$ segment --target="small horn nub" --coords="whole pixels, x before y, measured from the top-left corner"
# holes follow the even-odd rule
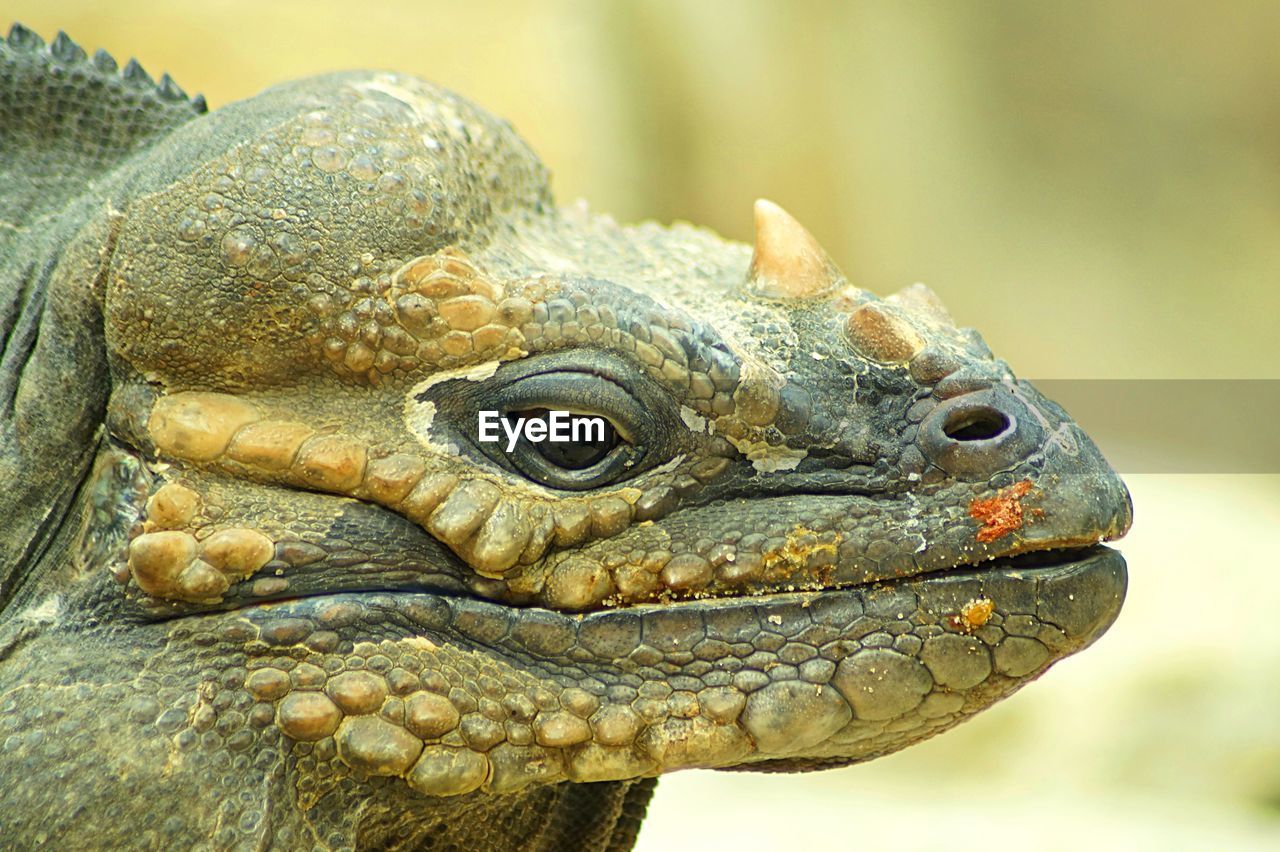
[[[885,301],[926,316],[942,324],[953,326],[954,322],[945,306],[935,292],[922,283],[916,283],[886,297]]]
[[[913,327],[891,307],[884,303],[870,302],[860,306],[848,316],[845,326],[845,334],[850,343],[861,353],[877,361],[888,363],[907,363],[925,348],[925,341]]]
[[[793,217],[779,206],[765,199],[755,201],[754,212],[756,234],[754,251],[748,275],[750,289],[757,295],[771,299],[787,300],[815,298],[832,292],[842,277],[838,269],[812,235]]]

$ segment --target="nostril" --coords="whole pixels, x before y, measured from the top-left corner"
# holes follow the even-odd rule
[[[961,408],[952,411],[944,423],[943,432],[949,438],[955,441],[983,441],[997,438],[1011,428],[1012,423],[1009,417],[997,409],[982,406]]]
[[[943,471],[960,480],[973,481],[984,479],[999,471],[1009,469],[1041,447],[1044,439],[1043,418],[1037,418],[1024,402],[1010,391],[999,386],[952,397],[940,403],[921,420],[918,435],[919,447],[927,459]]]

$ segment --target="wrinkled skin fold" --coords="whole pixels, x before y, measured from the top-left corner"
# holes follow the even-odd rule
[[[457,96],[405,75],[355,71],[291,83],[209,113],[169,82],[16,27],[0,46],[0,174],[0,278],[6,307],[0,455],[0,824],[18,846],[256,848],[628,849],[659,774],[688,767],[796,772],[874,759],[945,730],[1003,698],[1099,637],[1118,615],[1127,582],[1123,558],[1099,542],[1123,536],[1132,518],[1127,491],[1087,436],[917,284],[883,299],[849,282],[803,227],[773,203],[757,203],[754,247],[686,226],[621,226],[582,207],[556,208],[543,166],[508,126]],[[606,418],[609,437],[559,453],[477,440],[479,411],[523,415],[552,409]]]

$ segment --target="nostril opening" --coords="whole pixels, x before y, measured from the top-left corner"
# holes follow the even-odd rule
[[[995,408],[977,407],[954,411],[944,424],[943,430],[947,437],[955,441],[981,441],[993,439],[1005,433],[1011,426],[1010,418]]]
[[[1021,398],[1001,387],[993,387],[950,398],[940,403],[919,422],[918,442],[925,457],[944,472],[962,481],[980,481],[1031,457],[1037,448],[1043,446],[1045,417],[1041,416]]]

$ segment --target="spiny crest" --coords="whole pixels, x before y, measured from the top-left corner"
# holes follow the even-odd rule
[[[13,51],[33,54],[44,50],[55,64],[65,67],[75,66],[88,60],[95,71],[105,75],[118,75],[128,84],[136,88],[153,90],[161,99],[172,102],[188,102],[197,113],[207,112],[207,104],[202,94],[191,98],[165,73],[157,84],[136,60],[131,59],[121,72],[115,58],[104,50],[98,49],[90,59],[85,51],[63,32],[59,31],[52,42],[47,45],[37,33],[19,23],[14,23],[5,39],[0,42]]]

